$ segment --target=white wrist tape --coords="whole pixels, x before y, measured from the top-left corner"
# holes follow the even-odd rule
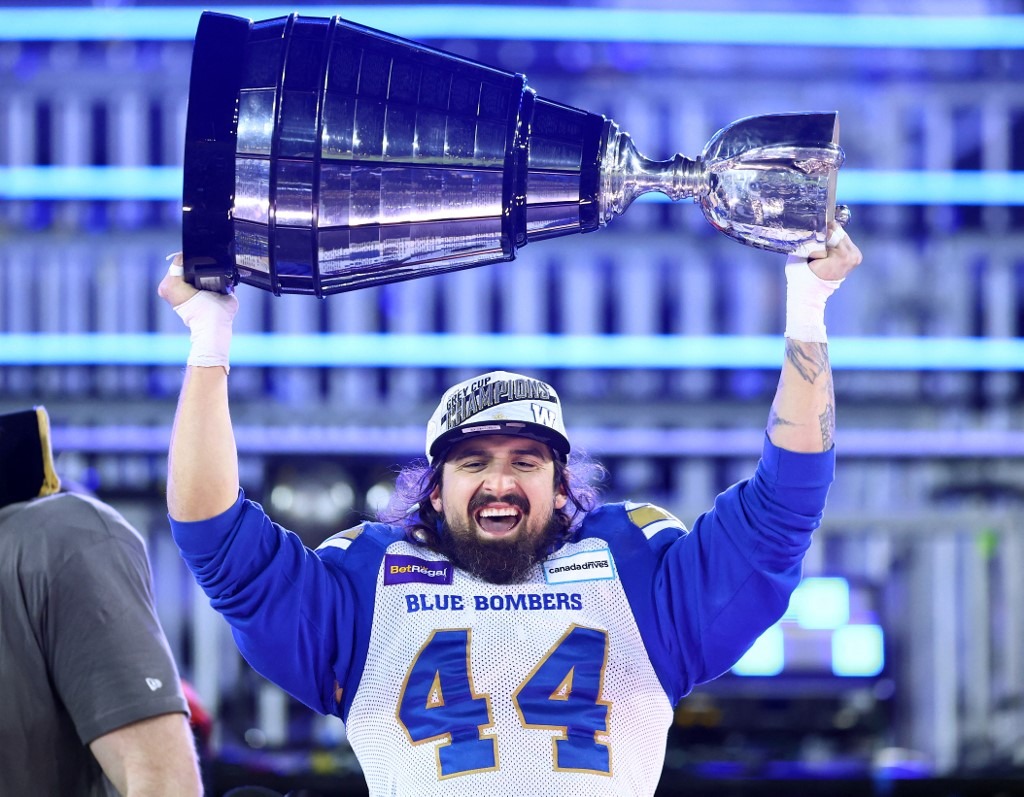
[[[230,372],[229,353],[232,334],[232,322],[238,308],[238,303],[234,294],[222,294],[204,290],[200,290],[191,298],[174,308],[191,332],[191,349],[187,361],[188,365],[204,367],[222,366]]]
[[[171,264],[168,268],[168,275],[175,276],[184,276],[183,259],[183,252],[176,252],[166,256],[165,260],[171,262]]]
[[[827,280],[819,278],[810,268],[806,259],[791,255],[787,260],[785,269],[787,282],[786,325],[785,338],[807,342],[827,342],[826,328],[824,321],[824,311],[827,299],[839,286],[844,280]]]

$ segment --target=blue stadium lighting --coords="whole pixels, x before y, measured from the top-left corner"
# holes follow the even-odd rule
[[[778,369],[783,345],[779,336],[674,336],[606,335],[584,336],[531,335],[369,334],[342,335],[237,334],[232,343],[232,363],[240,366],[277,367],[484,367],[568,369]],[[1015,372],[1024,371],[1024,339],[855,337],[834,336],[829,342],[833,370],[877,370]],[[87,365],[182,365],[187,355],[187,336],[172,334],[102,334],[0,333],[0,366]]]
[[[801,628],[820,630],[831,630],[847,625],[850,617],[850,593],[848,581],[844,578],[832,577],[810,577],[803,580],[791,597],[789,608],[782,619],[793,621]]]
[[[48,166],[0,167],[0,199],[15,200],[152,200],[181,202],[183,173],[180,167]]]
[[[838,180],[840,200],[849,204],[957,205],[1007,206],[1024,204],[1024,172],[871,170],[842,169]]]
[[[512,40],[601,41],[770,46],[806,46],[927,49],[1018,49],[1024,46],[1024,19],[1016,15],[948,16],[800,13],[743,13],[597,8],[560,8],[552,6],[424,5],[369,5],[347,6],[302,4],[303,13],[310,16],[339,16],[411,39],[463,38]],[[12,41],[52,40],[192,40],[203,6],[181,7],[88,8],[5,8],[0,39]],[[207,8],[257,20],[286,15],[296,10],[295,6],[213,6]]]
[[[422,455],[423,431],[420,425],[396,427],[306,425],[296,426],[236,425],[236,439],[241,454],[349,455],[376,454],[410,458]],[[581,449],[603,456],[644,457],[745,457],[755,461],[761,452],[762,429],[756,428],[687,428],[683,429],[574,427],[573,434]],[[891,462],[894,457],[961,458],[1024,458],[1024,433],[993,430],[956,431],[925,429],[902,430],[896,436],[891,429],[843,429],[839,439],[843,457],[882,457]],[[126,425],[102,425],[98,426],[55,426],[53,439],[55,450],[124,454],[166,454],[170,428]]]
[[[1024,172],[873,170],[844,169],[840,174],[839,191],[841,201],[853,205],[927,205],[1024,206]],[[0,167],[0,199],[15,200],[141,200],[181,202],[182,174],[180,167],[46,166]],[[638,202],[672,202],[665,194],[651,193],[642,196]]]
[[[848,580],[836,577],[814,577],[804,579],[793,593],[788,610],[780,621],[767,630],[732,669],[733,673],[743,676],[772,676],[782,674],[786,667],[786,645],[787,629],[796,626],[804,630],[826,634],[822,639],[828,647],[832,675],[840,677],[871,677],[880,674],[884,666],[884,636],[882,628],[875,624],[850,624],[850,593]]]
[[[734,674],[744,676],[773,676],[778,675],[783,671],[785,663],[784,638],[782,628],[777,624],[771,627],[761,635],[744,655],[731,669]]]
[[[884,639],[881,627],[871,624],[850,625],[834,630],[832,638],[832,669],[834,675],[842,677],[872,677],[881,673],[884,666]]]

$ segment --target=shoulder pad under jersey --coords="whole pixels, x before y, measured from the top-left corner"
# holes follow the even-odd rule
[[[315,550],[319,551],[329,548],[337,548],[345,551],[352,543],[364,530],[366,524],[362,523],[354,527],[337,533],[322,542]]]
[[[636,503],[627,501],[623,505],[630,521],[642,531],[648,539],[663,529],[670,528],[680,530],[685,533],[687,529],[684,523],[667,510],[649,503]]]

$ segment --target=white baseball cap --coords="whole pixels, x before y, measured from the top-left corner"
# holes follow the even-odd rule
[[[543,442],[564,458],[568,456],[570,445],[565,430],[559,398],[552,386],[538,379],[504,371],[494,371],[457,384],[446,391],[427,425],[426,453],[429,463],[460,440],[473,436],[498,434],[522,436]]]

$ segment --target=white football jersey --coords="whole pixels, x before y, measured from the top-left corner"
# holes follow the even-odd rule
[[[367,661],[347,718],[348,738],[359,758],[372,795],[516,795],[614,796],[654,794],[660,775],[673,708],[650,662],[606,541],[590,537],[561,548],[551,559],[535,568],[526,584],[494,585],[469,576],[422,549],[400,541],[388,547],[378,576]],[[388,582],[395,568],[424,572],[424,580]],[[446,567],[452,583],[429,583],[429,573]]]

